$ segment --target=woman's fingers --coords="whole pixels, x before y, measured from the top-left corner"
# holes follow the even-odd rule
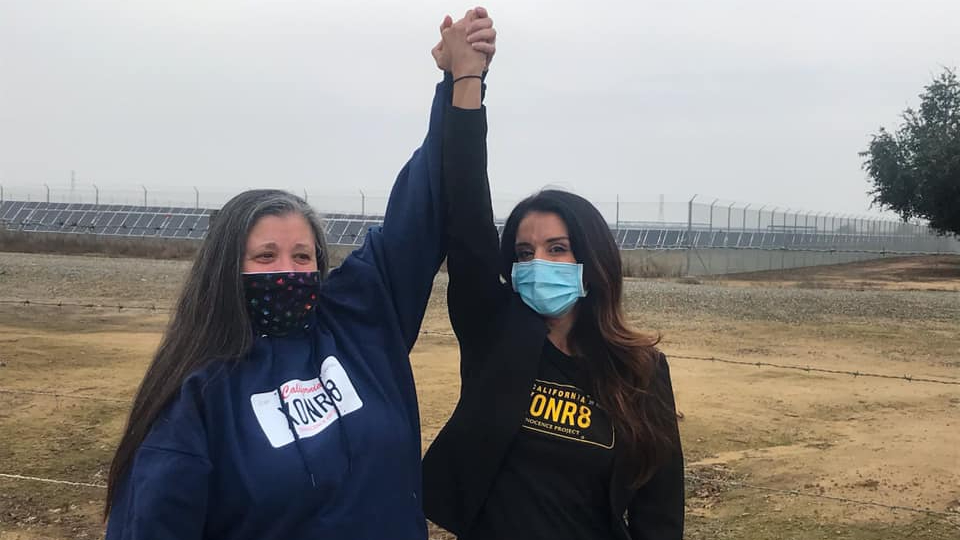
[[[486,58],[486,66],[488,69],[496,50],[496,39],[497,33],[493,26],[493,19],[489,17],[489,13],[485,8],[478,6],[467,13],[465,17],[456,24],[466,24],[466,40],[474,51],[484,54]]]
[[[472,48],[477,51],[486,54],[488,57],[493,55],[495,53],[496,47],[494,44],[486,42],[477,42],[471,44]]]
[[[468,25],[467,32],[472,33],[484,29],[493,28],[493,19],[488,17],[487,18],[477,19],[472,22]]]
[[[473,71],[478,66],[473,66],[477,58],[471,55],[478,55],[483,63],[479,68],[484,69],[491,61],[496,49],[496,39],[497,33],[493,26],[493,21],[486,10],[482,8],[476,8],[466,12],[464,18],[451,24],[445,19],[441,28],[442,44],[439,50],[444,62],[449,62],[452,69],[469,67],[465,71]]]
[[[471,43],[475,43],[483,41],[493,43],[496,38],[496,29],[491,28],[476,31],[467,35],[467,42]]]

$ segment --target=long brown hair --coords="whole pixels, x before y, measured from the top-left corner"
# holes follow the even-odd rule
[[[321,278],[326,276],[328,260],[323,227],[319,216],[303,199],[282,190],[250,190],[235,196],[217,213],[199,250],[161,342],[135,396],[127,423],[109,470],[104,518],[108,516],[121,479],[126,475],[140,446],[157,418],[177,393],[185,380],[191,373],[214,362],[235,361],[244,358],[252,347],[253,339],[241,276],[242,260],[250,230],[261,217],[268,215],[282,216],[293,213],[301,214],[310,225],[316,241],[317,263]]]
[[[566,223],[573,253],[584,268],[583,277],[588,294],[578,302],[576,318],[569,337],[571,352],[576,356],[588,359],[587,366],[592,380],[594,397],[611,418],[619,435],[628,447],[635,488],[645,483],[679,446],[677,418],[669,389],[657,372],[666,367],[656,346],[660,338],[642,333],[630,327],[622,307],[623,276],[621,256],[609,227],[602,215],[588,200],[571,193],[558,190],[544,190],[520,202],[513,210],[504,227],[501,243],[502,275],[509,284],[512,264],[517,261],[515,247],[517,230],[522,219],[530,212],[546,212],[558,215]]]

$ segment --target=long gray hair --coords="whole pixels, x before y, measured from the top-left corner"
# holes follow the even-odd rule
[[[108,516],[120,481],[129,469],[137,451],[157,417],[179,390],[188,375],[214,362],[237,361],[248,355],[253,343],[250,319],[245,306],[245,295],[241,275],[243,258],[249,233],[258,220],[266,215],[281,216],[298,213],[308,221],[316,240],[316,258],[321,278],[325,278],[328,270],[328,257],[321,218],[303,199],[282,190],[250,190],[235,196],[212,217],[208,232],[199,250],[163,337],[135,397],[127,424],[110,467],[104,517]]]

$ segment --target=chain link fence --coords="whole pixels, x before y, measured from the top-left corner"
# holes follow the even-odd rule
[[[621,201],[619,197],[593,201],[606,219],[626,260],[647,267],[651,264],[663,275],[705,275],[845,263],[894,256],[941,254],[960,254],[960,241],[954,236],[938,235],[921,222],[909,222],[883,217],[797,209],[695,196],[684,204],[661,199],[656,202]],[[124,188],[53,188],[45,184],[31,187],[0,187],[1,223],[7,230],[145,236],[202,238],[207,230],[204,215],[221,206],[237,192],[203,188],[178,189]],[[380,225],[389,197],[360,190],[343,191],[293,190],[328,217],[328,242],[359,245],[368,227]],[[494,212],[501,225],[521,197],[494,197]],[[188,232],[166,230],[178,226]],[[11,205],[11,201],[24,201],[29,204]],[[182,225],[191,219],[189,228]]]

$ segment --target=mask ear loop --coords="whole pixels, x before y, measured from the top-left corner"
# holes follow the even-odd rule
[[[583,263],[578,262],[578,276],[580,287],[580,298],[586,297],[588,293],[588,289],[585,281],[584,276],[585,267]]]

